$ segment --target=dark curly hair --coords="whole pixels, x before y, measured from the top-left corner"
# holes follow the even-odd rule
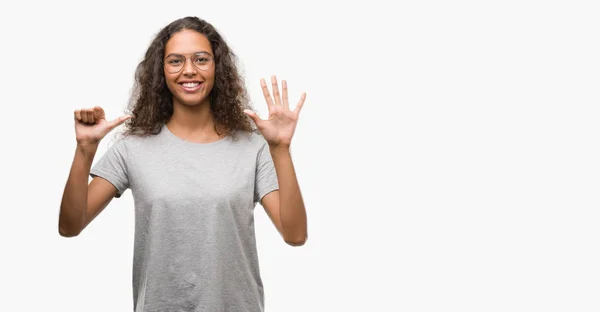
[[[150,45],[143,60],[138,65],[135,74],[135,81],[128,107],[129,114],[133,116],[125,124],[124,135],[131,135],[146,136],[159,133],[163,124],[167,122],[173,113],[172,95],[166,84],[163,70],[165,47],[169,39],[178,32],[185,29],[194,30],[206,36],[210,43],[214,53],[215,67],[215,82],[210,94],[210,107],[215,123],[215,129],[220,135],[223,131],[228,135],[234,136],[237,131],[251,132],[254,130],[250,118],[243,113],[243,109],[252,109],[249,103],[248,95],[242,78],[239,73],[236,65],[237,57],[229,47],[217,30],[209,23],[196,17],[186,17],[177,20],[168,25],[160,31]],[[220,126],[221,132],[217,131],[217,125]]]

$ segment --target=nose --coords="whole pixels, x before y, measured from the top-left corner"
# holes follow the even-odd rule
[[[194,62],[190,59],[186,59],[186,61],[184,65],[183,72],[184,75],[192,76],[196,74],[197,72],[197,71],[196,67],[191,63]]]

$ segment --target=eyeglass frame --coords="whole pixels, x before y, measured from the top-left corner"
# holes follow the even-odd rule
[[[180,73],[182,69],[186,66],[188,58],[189,57],[186,56],[191,54],[182,54],[172,53],[163,59],[163,68],[168,71],[171,75],[172,74]],[[211,54],[210,53],[205,51],[200,51],[202,52],[198,52],[192,53],[190,57],[189,58],[192,63],[193,67],[197,69],[203,71],[207,71],[211,69],[215,64],[215,57]],[[174,56],[177,57],[182,57],[184,58],[184,62],[180,69],[178,71],[174,72],[169,71],[166,67],[167,67],[167,59]],[[192,58],[197,57],[200,55],[208,55],[210,58],[212,63],[210,67],[206,69],[202,69],[197,67],[194,63]]]

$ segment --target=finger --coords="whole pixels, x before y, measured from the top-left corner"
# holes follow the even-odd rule
[[[275,101],[275,105],[281,106],[282,104],[282,103],[279,91],[277,79],[275,75],[274,74],[271,78],[272,87],[273,95]]]
[[[256,125],[257,123],[257,125],[262,121],[258,115],[253,111],[248,109],[245,109],[243,112],[253,120]]]
[[[81,118],[82,116],[81,120],[83,123],[87,123],[88,122],[87,111],[86,109],[82,109],[81,112]]]
[[[287,84],[286,80],[282,80],[282,97],[283,105],[284,107],[289,109],[288,94]]]
[[[306,93],[302,93],[300,101],[298,102],[294,111],[295,114],[298,116],[304,104],[306,97]]]
[[[81,111],[82,110],[78,109],[74,111],[74,115],[76,120],[81,121]]]
[[[86,110],[87,120],[88,118],[88,123],[92,123],[93,124],[95,123],[94,114],[93,108],[91,109]]]
[[[268,105],[269,113],[271,112],[271,109],[274,104],[268,89],[265,81],[262,77],[260,81],[263,93],[263,94]]]
[[[95,121],[101,120],[105,118],[105,114],[104,110],[100,107],[99,106],[95,106],[93,109],[93,116]]]
[[[109,127],[111,130],[115,128],[124,123],[124,122],[132,117],[131,115],[124,115],[120,117],[113,120],[109,122]]]

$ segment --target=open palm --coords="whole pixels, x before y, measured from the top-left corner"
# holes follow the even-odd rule
[[[290,146],[296,127],[299,115],[305,100],[307,94],[303,93],[300,100],[293,111],[289,109],[287,83],[284,79],[282,82],[282,95],[280,95],[276,76],[271,76],[273,95],[272,97],[264,79],[260,81],[264,96],[268,106],[269,115],[268,119],[264,120],[257,116],[255,112],[248,110],[243,111],[253,119],[258,129],[270,146]]]

